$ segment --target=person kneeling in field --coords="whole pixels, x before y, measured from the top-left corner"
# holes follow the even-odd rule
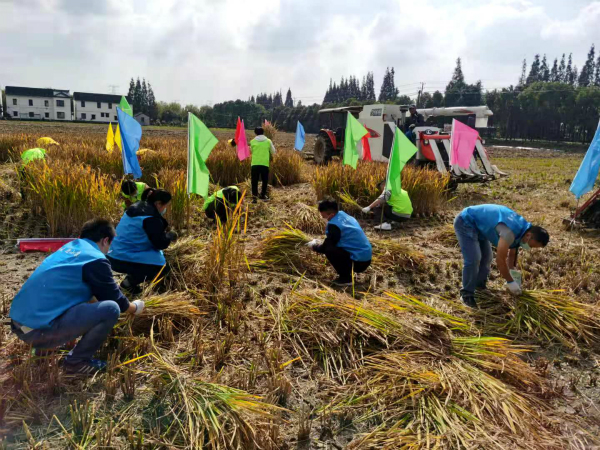
[[[121,194],[124,200],[122,204],[123,209],[125,210],[133,204],[141,200],[142,195],[145,190],[149,188],[147,184],[142,182],[135,182],[132,180],[124,180],[121,185]]]
[[[217,216],[223,225],[227,222],[228,214],[230,214],[236,206],[239,200],[240,196],[239,188],[236,186],[229,186],[216,192],[205,200],[203,208],[207,217],[216,222]]]
[[[465,305],[473,308],[477,307],[475,296],[475,289],[485,289],[491,266],[492,256],[492,245],[497,247],[496,263],[501,275],[506,281],[506,286],[510,293],[516,296],[521,295],[520,274],[515,268],[519,248],[526,250],[545,247],[549,241],[549,234],[544,228],[532,225],[521,216],[507,207],[493,204],[484,204],[465,208],[455,219],[454,227],[464,260],[462,279],[461,299]]]
[[[407,192],[403,189],[397,194],[385,189],[386,185],[386,180],[382,180],[378,185],[382,193],[372,204],[362,209],[363,213],[367,214],[372,211],[374,215],[375,222],[380,222],[385,219],[385,221],[380,225],[373,227],[377,230],[381,230],[388,231],[392,230],[392,226],[391,222],[403,222],[409,220],[413,211],[412,203]]]
[[[357,221],[343,211],[339,211],[337,202],[332,199],[326,199],[319,202],[318,209],[322,217],[328,221],[325,240],[322,244],[317,240],[310,241],[307,246],[316,252],[323,253],[340,276],[332,283],[338,286],[347,286],[352,285],[352,273],[363,273],[371,265],[372,251],[371,244]]]
[[[114,271],[127,274],[120,287],[136,295],[141,292],[140,284],[147,280],[151,281],[160,273],[163,277],[169,269],[162,251],[177,239],[177,233],[168,230],[168,223],[163,217],[172,197],[169,192],[159,189],[149,189],[145,190],[140,201],[128,208],[117,226],[117,235],[107,256]]]
[[[81,336],[80,341],[64,359],[65,372],[80,374],[93,374],[106,368],[106,361],[92,359],[93,355],[101,346],[118,320],[120,314],[126,312],[138,315],[144,310],[144,301],[138,300],[130,303],[122,293],[114,280],[110,265],[105,256],[115,236],[115,230],[108,220],[96,219],[84,224],[79,238],[65,245],[44,260],[24,284],[13,300],[9,315],[12,320],[11,328],[18,338],[38,349],[49,349],[59,347]]]

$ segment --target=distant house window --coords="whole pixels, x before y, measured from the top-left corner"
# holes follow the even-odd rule
[[[95,120],[96,119],[96,115],[94,114],[91,115],[91,120]]]
[[[86,117],[86,113],[82,113],[81,115],[81,119],[84,119],[85,121]]]
[[[49,113],[47,112],[45,112],[45,118],[49,118]]]
[[[145,123],[145,118],[143,117],[141,117],[141,122],[144,123]]]
[[[112,103],[108,103],[108,108],[111,109],[112,109]]]
[[[49,107],[49,102],[50,101],[46,100],[43,102],[45,103],[45,107]]]
[[[114,117],[114,120],[118,120],[118,116],[116,114]]]
[[[33,100],[31,99],[30,98],[28,102],[29,106],[33,106]]]
[[[17,99],[15,98],[12,99],[13,105],[14,106],[18,105],[17,104]]]
[[[101,108],[101,102],[97,102],[97,108]]]
[[[14,117],[18,117],[18,112],[17,111],[13,111],[13,115]]]
[[[34,117],[34,112],[29,112],[29,117],[32,118]]]
[[[64,107],[64,100],[57,100],[56,103],[57,107]]]
[[[65,119],[65,113],[63,112],[57,112],[57,118],[60,119]]]
[[[81,107],[85,107],[85,101],[81,101]]]

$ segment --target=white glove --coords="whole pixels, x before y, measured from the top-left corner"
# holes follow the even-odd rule
[[[511,276],[516,283],[520,286],[522,286],[522,273],[516,270],[512,269],[510,270],[509,271]]]
[[[141,300],[135,300],[132,302],[136,307],[136,309],[134,313],[135,316],[139,316],[143,311],[145,307],[145,302]]]
[[[372,209],[368,206],[363,208],[362,207],[362,212],[365,214],[369,213],[371,210]]]
[[[522,294],[522,290],[518,283],[514,281],[513,282],[507,283],[506,286],[512,295],[517,296],[521,295]]]
[[[312,240],[306,244],[309,248],[313,249],[321,244],[320,240],[316,239],[314,239]]]

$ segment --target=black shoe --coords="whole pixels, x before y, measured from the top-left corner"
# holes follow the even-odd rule
[[[64,371],[68,374],[85,375],[91,376],[96,374],[96,373],[105,371],[107,366],[107,362],[100,360],[91,359],[87,361],[82,361],[74,364],[68,363],[66,360],[63,364]]]
[[[474,296],[472,295],[461,295],[461,300],[463,303],[465,305],[471,308],[477,308],[477,304]]]
[[[352,280],[350,279],[344,279],[340,277],[339,277],[333,281],[332,284],[336,286],[343,287],[352,286]]]
[[[270,201],[270,198],[266,195],[262,196],[260,196],[260,200],[265,201]]]
[[[138,295],[142,293],[142,289],[140,285],[131,285],[131,284],[128,278],[126,278],[121,282],[120,286],[121,290],[127,291],[127,293],[128,293],[132,296]]]

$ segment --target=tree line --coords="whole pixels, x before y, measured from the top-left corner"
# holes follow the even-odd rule
[[[140,112],[141,112],[149,116],[151,121],[156,121],[159,117],[159,112],[157,102],[150,82],[146,83],[145,77],[140,83],[140,79],[138,76],[136,81],[131,77],[128,93],[126,97],[133,109],[134,114]]]

